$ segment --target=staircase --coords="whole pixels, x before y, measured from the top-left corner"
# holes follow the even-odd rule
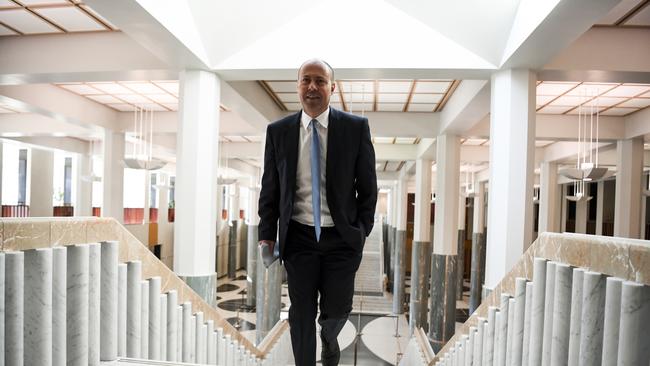
[[[501,366],[522,365],[536,366],[577,365],[629,365],[648,366],[650,360],[650,245],[647,241],[568,234],[543,233],[524,255],[520,261],[439,353],[433,356],[427,341],[420,337],[413,338],[401,365],[497,365]]]
[[[382,282],[382,278],[380,274],[381,257],[380,248],[382,238],[381,231],[381,223],[376,223],[373,229],[367,239],[364,247],[362,260],[355,278],[355,294],[353,298],[353,313],[380,314],[392,314],[392,301],[383,293]]]
[[[112,219],[94,219],[46,220],[42,219],[2,220],[3,250],[0,254],[0,305],[0,344],[3,349],[0,365],[15,366],[30,365],[99,365],[103,361],[135,362],[149,360],[170,364],[187,363],[230,366],[241,365],[286,365],[290,347],[287,322],[279,322],[257,348],[243,337],[211,307],[160,262],[124,228]]]

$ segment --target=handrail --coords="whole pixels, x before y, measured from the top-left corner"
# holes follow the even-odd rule
[[[161,277],[162,291],[177,290],[179,304],[188,301],[192,302],[193,310],[203,312],[206,320],[212,319],[215,325],[224,329],[224,334],[228,334],[258,358],[265,358],[283,334],[288,328],[288,323],[284,321],[278,322],[261,344],[257,347],[239,332],[213,307],[206,302],[172,271],[164,264],[142,243],[122,225],[112,218],[82,217],[24,218],[0,218],[0,232],[2,240],[0,244],[0,251],[22,250],[117,240],[120,244],[119,262],[127,262],[133,260],[138,260],[142,262],[142,274],[145,279],[156,276]]]
[[[520,277],[531,280],[533,275],[533,263],[535,257],[559,262],[631,281],[650,285],[650,241],[624,238],[568,233],[552,233],[544,232],[539,235],[536,241],[532,244],[506,276],[501,281],[462,326],[458,327],[454,336],[446,343],[429,364],[433,366],[462,336],[468,334],[470,326],[477,326],[479,316],[486,319],[488,308],[492,306],[499,306],[501,294],[515,293],[515,278]]]

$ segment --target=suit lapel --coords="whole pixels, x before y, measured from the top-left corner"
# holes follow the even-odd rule
[[[337,135],[339,131],[339,111],[331,107],[330,110],[327,132],[328,137],[327,142],[326,171],[326,184],[327,192],[331,191],[330,187],[333,182],[334,166],[333,162],[337,161],[336,155],[338,148],[337,142],[341,139]]]
[[[300,123],[301,112],[296,114],[294,119],[290,125],[286,135],[287,157],[287,177],[290,182],[286,182],[288,187],[290,188],[288,192],[291,196],[291,202],[293,202],[293,197],[295,190],[297,167],[298,151],[300,143],[299,141]]]

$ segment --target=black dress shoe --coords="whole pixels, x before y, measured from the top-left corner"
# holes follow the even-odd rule
[[[321,353],[321,362],[323,366],[338,366],[340,358],[340,351],[338,342],[336,339],[332,342],[329,342],[323,338],[321,334],[321,342],[322,346]]]

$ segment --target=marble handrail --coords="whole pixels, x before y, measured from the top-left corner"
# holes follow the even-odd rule
[[[500,306],[502,294],[514,294],[516,290],[515,281],[517,277],[533,279],[534,258],[542,258],[599,273],[646,285],[650,285],[650,242],[642,240],[568,233],[541,233],[538,238],[528,249],[507,275],[502,280],[463,325],[458,328],[455,334],[428,364],[433,365],[439,361],[440,356],[445,354],[460,341],[464,335],[468,335],[470,327],[477,327],[480,318],[488,319],[488,311],[490,307]]]
[[[30,249],[66,246],[84,243],[94,243],[114,240],[119,242],[119,262],[142,261],[142,278],[161,277],[161,289],[163,293],[172,290],[176,290],[179,303],[188,302],[193,303],[193,310],[204,314],[205,320],[213,320],[215,328],[220,327],[235,340],[258,358],[265,358],[269,348],[262,351],[243,336],[214,308],[209,305],[172,271],[154,256],[152,252],[125,228],[112,218],[80,217],[70,218],[0,218],[0,251],[22,251]]]

